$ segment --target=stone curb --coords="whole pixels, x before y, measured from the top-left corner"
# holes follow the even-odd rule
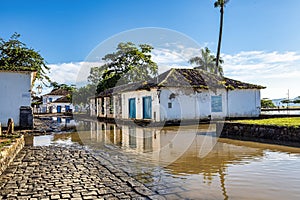
[[[0,175],[1,175],[13,160],[22,148],[24,147],[25,143],[24,137],[23,134],[20,138],[16,138],[16,141],[14,142],[9,146],[7,146],[3,147],[0,151]]]

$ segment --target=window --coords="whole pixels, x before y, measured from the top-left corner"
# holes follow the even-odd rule
[[[172,103],[170,101],[168,104],[168,108],[172,108]]]
[[[49,102],[52,102],[52,98],[50,96],[49,98]]]
[[[222,112],[222,95],[218,95],[220,96],[211,96],[211,111],[214,112]]]

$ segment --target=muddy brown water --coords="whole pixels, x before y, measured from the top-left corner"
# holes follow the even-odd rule
[[[213,125],[155,128],[149,128],[135,127],[97,122],[78,122],[76,133],[59,133],[43,136],[28,136],[26,140],[27,144],[36,146],[43,145],[79,145],[91,150],[94,155],[99,155],[106,158],[115,166],[122,169],[132,176],[140,181],[153,190],[169,199],[268,199],[300,199],[300,148],[298,148],[219,138],[215,136]]]

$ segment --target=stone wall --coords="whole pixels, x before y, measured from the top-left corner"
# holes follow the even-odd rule
[[[288,127],[275,126],[269,125],[262,125],[246,124],[227,122],[225,122],[223,126],[223,123],[217,123],[217,133],[220,134],[220,137],[246,139],[262,140],[266,140],[273,141],[273,143],[298,143],[300,147],[300,128]]]
[[[6,146],[0,149],[0,176],[8,166],[13,160],[15,157],[24,146],[25,144],[24,137],[23,134],[20,138],[16,138],[14,142],[9,146]]]

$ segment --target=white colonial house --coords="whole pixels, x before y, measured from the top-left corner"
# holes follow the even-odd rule
[[[54,89],[49,93],[42,96],[43,97],[42,112],[45,113],[60,113],[69,112],[73,110],[73,105],[71,101],[68,97],[70,94],[70,92],[64,89],[60,89],[62,88],[58,89]]]
[[[262,86],[246,83],[224,77],[217,76],[202,70],[194,69],[172,68],[155,78],[149,81],[118,86],[100,93],[96,98],[96,110],[93,114],[100,118],[130,119],[147,120],[155,122],[160,122],[178,120],[191,120],[212,119],[229,117],[233,118],[242,117],[259,117],[261,108],[260,99],[260,89],[266,88]]]
[[[12,118],[15,126],[20,126],[25,128],[29,128],[33,126],[33,119],[31,105],[31,91],[35,74],[36,74],[34,70],[23,68],[14,68],[0,67],[0,91],[1,95],[0,102],[0,121],[3,126],[7,126],[8,119]],[[22,115],[22,121],[20,116]]]

